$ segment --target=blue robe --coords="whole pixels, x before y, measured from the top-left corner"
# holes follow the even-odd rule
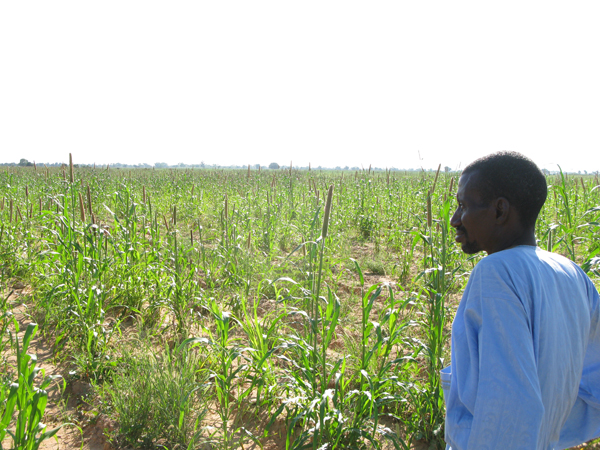
[[[447,448],[453,450],[521,449],[526,450],[564,449],[600,436],[600,312],[598,292],[589,278],[576,264],[563,257],[532,246],[519,246],[484,257],[472,271],[452,326],[452,364],[441,372],[447,409],[445,433]]]

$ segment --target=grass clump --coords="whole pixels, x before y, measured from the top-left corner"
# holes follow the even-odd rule
[[[129,349],[125,353],[111,383],[105,390],[105,395],[118,415],[119,427],[113,439],[119,444],[125,444],[140,448],[160,445],[170,448],[177,446],[187,448],[190,443],[199,442],[201,433],[199,425],[206,413],[203,397],[207,389],[205,372],[199,370],[202,364],[202,358],[196,348],[190,348],[183,344],[171,351],[167,348],[157,355],[149,346],[136,351]]]
[[[378,261],[373,259],[363,261],[363,265],[366,273],[374,275],[379,275],[381,276],[386,275],[386,270],[385,265],[382,261]]]

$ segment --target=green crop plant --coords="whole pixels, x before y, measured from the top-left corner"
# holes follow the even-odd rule
[[[9,327],[14,324],[16,320],[9,307],[8,301],[14,291],[10,290],[6,296],[0,297],[0,373],[4,374],[0,378],[0,389],[8,389],[9,385],[7,383],[10,378],[8,359],[11,342],[9,332],[10,328]],[[0,291],[4,290],[5,285],[0,278]],[[0,397],[0,404],[2,404],[8,391]]]
[[[17,380],[11,385],[8,393],[3,393],[3,400],[0,418],[0,449],[6,434],[10,435],[12,442],[12,449],[37,450],[43,441],[53,437],[63,426],[72,424],[63,424],[51,430],[47,430],[47,426],[42,422],[48,399],[48,394],[47,390],[56,376],[45,377],[36,388],[36,380],[37,376],[44,377],[45,371],[37,367],[37,356],[26,353],[32,340],[38,328],[38,324],[30,323],[26,329],[22,341],[15,335],[11,333],[16,353],[16,366]],[[18,325],[15,330],[18,334]]]
[[[214,381],[214,390],[217,401],[216,405],[217,413],[221,421],[219,441],[224,449],[235,448],[236,433],[241,433],[241,443],[246,437],[258,443],[255,437],[244,427],[229,426],[235,401],[238,410],[243,401],[250,395],[253,384],[249,387],[242,384],[247,375],[249,367],[245,362],[247,358],[244,354],[248,349],[239,346],[230,334],[232,326],[236,321],[229,312],[222,310],[213,298],[209,305],[211,315],[215,320],[216,329],[214,334],[207,329],[210,339],[192,338],[190,342],[206,343],[215,350],[212,367],[206,369],[210,372],[210,376]],[[233,393],[237,387],[237,396]]]
[[[284,311],[276,311],[268,312],[260,319],[258,312],[259,303],[258,298],[253,304],[252,309],[248,308],[247,300],[241,302],[243,316],[238,321],[246,334],[248,343],[248,360],[251,370],[248,374],[250,385],[246,392],[256,391],[256,404],[270,405],[274,394],[273,389],[277,384],[274,368],[271,360],[272,356],[276,351],[282,322],[285,316]]]

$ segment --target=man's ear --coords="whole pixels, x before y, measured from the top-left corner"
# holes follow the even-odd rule
[[[503,224],[507,222],[509,217],[510,208],[510,204],[508,200],[503,197],[498,197],[495,202],[496,216],[496,220],[497,224]]]

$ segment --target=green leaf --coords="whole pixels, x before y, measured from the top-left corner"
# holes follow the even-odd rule
[[[357,272],[358,273],[361,287],[364,287],[365,282],[364,279],[363,273],[357,260],[350,258],[351,261],[353,261]]]

